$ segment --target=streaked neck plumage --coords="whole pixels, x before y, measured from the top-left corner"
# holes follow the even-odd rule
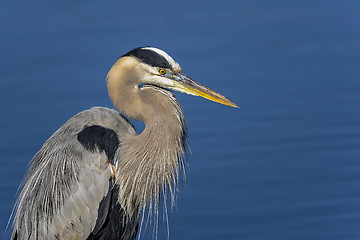
[[[116,183],[120,186],[119,201],[126,211],[132,217],[139,214],[138,210],[144,208],[149,204],[149,209],[157,214],[159,202],[159,197],[169,191],[173,200],[176,191],[177,181],[179,173],[179,165],[183,170],[183,156],[185,152],[186,130],[186,125],[183,113],[181,107],[176,99],[171,92],[154,86],[146,85],[142,86],[138,78],[143,72],[136,59],[128,59],[120,58],[110,71],[107,78],[108,89],[110,97],[119,112],[133,119],[140,120],[145,123],[145,129],[140,135],[128,139],[121,143],[118,159],[116,166]],[[121,72],[117,70],[121,68]]]

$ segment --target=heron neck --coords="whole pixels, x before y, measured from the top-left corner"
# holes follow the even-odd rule
[[[185,152],[186,125],[181,108],[176,99],[171,99],[171,105],[167,106],[167,111],[155,112],[152,118],[144,118],[145,128],[141,134],[123,143],[120,152],[121,157],[117,169],[117,175],[116,180],[120,187],[119,199],[121,203],[130,214],[137,214],[137,208],[145,208],[148,203],[152,206],[152,210],[157,211],[157,208],[160,195],[170,191],[172,199],[175,193],[179,171],[179,166],[183,168],[183,156]]]

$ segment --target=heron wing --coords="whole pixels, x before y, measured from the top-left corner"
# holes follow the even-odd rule
[[[98,240],[121,239],[135,239],[137,233],[138,227],[138,219],[131,219],[124,211],[124,210],[118,202],[118,194],[119,189],[117,185],[114,185],[111,190],[103,201],[100,205],[98,218],[97,223],[93,231],[86,240]]]
[[[14,220],[13,239],[90,239],[94,236],[98,237],[102,235],[102,231],[112,225],[112,218],[127,219],[122,217],[121,207],[117,201],[118,189],[113,186],[111,163],[115,163],[114,157],[117,152],[120,141],[125,135],[131,135],[135,134],[130,124],[114,110],[103,108],[93,108],[76,115],[50,137],[35,156],[29,169],[17,202],[16,214]],[[119,211],[115,217],[113,210]],[[118,231],[118,236],[125,234]]]
[[[109,182],[111,178],[111,173],[109,165],[108,163],[106,167],[107,157],[102,153],[92,153],[90,158],[88,158],[89,164],[85,165],[80,171],[78,177],[78,181],[74,183],[69,195],[62,201],[62,205],[52,216],[51,220],[48,224],[48,232],[47,236],[53,236],[57,239],[86,239],[95,228],[98,218],[99,220],[99,225],[105,217],[104,210],[108,209],[107,204],[106,197],[111,190]],[[105,205],[101,208],[101,204]],[[100,206],[102,211],[99,211]]]

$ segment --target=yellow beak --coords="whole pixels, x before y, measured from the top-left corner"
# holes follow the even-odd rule
[[[237,108],[239,108],[236,104],[229,100],[225,97],[220,94],[201,84],[195,81],[189,77],[181,73],[173,76],[173,80],[175,80],[174,85],[176,86],[171,87],[173,90],[185,93],[196,96],[199,96],[218,103]]]

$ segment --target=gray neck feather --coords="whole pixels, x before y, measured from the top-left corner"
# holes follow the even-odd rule
[[[154,213],[157,220],[160,197],[163,196],[164,202],[169,194],[173,202],[177,188],[179,173],[179,169],[184,169],[183,157],[185,153],[186,139],[186,125],[182,109],[178,102],[171,92],[151,85],[138,86],[142,84],[141,80],[144,76],[147,70],[135,58],[127,57],[122,57],[115,64],[110,71],[107,77],[107,82],[109,94],[116,108],[123,114],[133,119],[140,120],[145,123],[145,130],[139,135],[122,141],[118,153],[116,167],[116,182],[119,186],[119,202],[128,214],[130,218],[135,218],[139,217],[140,211],[148,208],[150,214]]]
[[[157,218],[160,197],[164,196],[164,201],[169,194],[173,203],[176,194],[179,174],[179,168],[184,169],[183,157],[185,153],[186,124],[182,110],[178,102],[171,92],[150,86],[148,90],[149,92],[147,106],[153,102],[160,102],[165,108],[154,107],[153,110],[156,111],[152,118],[145,118],[145,129],[141,134],[122,143],[119,152],[118,163],[116,167],[116,183],[120,186],[119,201],[126,211],[131,217],[135,217],[139,214],[138,210],[144,209],[148,206],[150,214],[154,213]],[[155,98],[157,101],[150,101]]]

